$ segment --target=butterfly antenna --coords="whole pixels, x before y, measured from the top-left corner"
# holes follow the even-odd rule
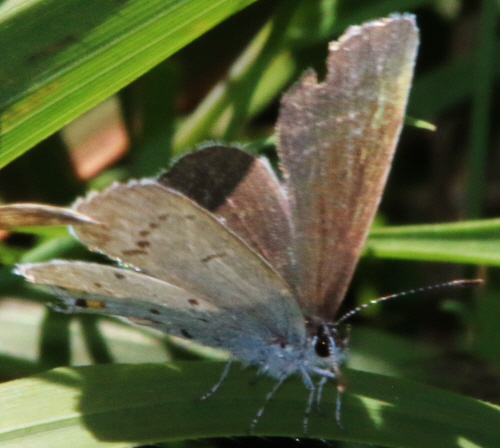
[[[378,303],[389,300],[409,295],[416,294],[449,287],[465,287],[478,285],[484,282],[482,279],[466,279],[464,280],[456,280],[440,284],[424,287],[414,289],[390,295],[369,301],[368,303],[361,305],[348,312],[335,321],[336,326],[350,318],[362,310]]]

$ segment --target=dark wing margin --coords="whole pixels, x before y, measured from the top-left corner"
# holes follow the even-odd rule
[[[267,159],[255,157],[235,148],[222,146],[211,146],[184,156],[175,163],[170,170],[159,177],[158,182],[163,185],[176,190],[189,197],[218,218],[271,264],[289,284],[293,283],[294,272],[291,257],[291,219],[289,203],[283,188]]]
[[[402,125],[410,87],[419,39],[414,17],[410,15],[397,15],[349,28],[339,41],[330,44],[330,53],[327,61],[328,73],[324,82],[318,83],[314,72],[309,72],[283,96],[278,122],[279,151],[292,208],[293,226],[293,241],[297,265],[294,288],[303,311],[331,320],[344,297],[380,201]]]

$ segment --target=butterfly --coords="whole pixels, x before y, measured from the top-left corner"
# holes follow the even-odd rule
[[[34,284],[48,288],[58,299],[56,309],[69,313],[88,312],[118,316],[207,346],[226,349],[232,357],[278,380],[270,396],[289,376],[299,374],[309,392],[308,411],[328,378],[337,379],[339,392],[343,387],[340,367],[346,360],[346,340],[340,335],[334,317],[345,295],[379,204],[403,123],[419,39],[414,17],[407,14],[392,16],[349,28],[339,40],[330,44],[326,78],[319,82],[314,71],[308,71],[282,98],[276,130],[282,181],[267,161],[231,147],[209,146],[184,156],[160,177],[116,183],[75,202],[71,210],[40,208],[46,215],[33,219],[33,206],[26,213],[31,223],[58,222],[71,225],[73,235],[86,246],[118,262],[118,266],[64,260],[18,265],[15,271]]]

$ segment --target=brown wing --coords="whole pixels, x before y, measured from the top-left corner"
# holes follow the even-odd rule
[[[280,146],[279,153],[282,162],[291,203],[294,226],[294,242],[297,270],[295,288],[299,293],[299,300],[303,311],[331,319],[342,300],[355,268],[381,197],[402,125],[418,44],[418,33],[413,15],[391,16],[350,29],[337,41],[331,44],[327,63],[329,71],[324,82],[318,84],[314,72],[309,72],[283,96],[278,125]]]
[[[293,273],[290,258],[291,237],[290,232],[290,208],[282,186],[266,159],[256,158],[238,149],[220,146],[212,146],[184,156],[168,172],[163,174],[158,180],[160,184],[170,187],[189,197],[223,221],[227,226],[267,260],[284,278],[288,283],[292,282]]]
[[[40,204],[24,203],[19,204],[15,204],[0,206],[0,229],[8,229],[16,227],[76,225],[80,223],[90,223],[95,222],[91,219],[70,209]]]

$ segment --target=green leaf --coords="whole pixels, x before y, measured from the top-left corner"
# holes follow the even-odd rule
[[[372,229],[365,248],[365,254],[372,254],[377,257],[449,262],[461,263],[483,264],[500,266],[500,219],[483,220],[441,224],[376,228]]]
[[[248,5],[255,0],[135,0],[124,1],[99,0],[27,0],[19,2],[4,2],[0,7],[0,47],[2,51],[2,63],[0,67],[0,142],[0,167],[59,129],[65,124],[132,81],[227,17]]]
[[[266,377],[255,383],[255,371],[234,368],[217,392],[203,402],[198,399],[216,382],[225,364],[214,362],[180,362],[166,364],[114,365],[56,369],[37,376],[0,385],[0,394],[3,404],[0,408],[0,446],[30,446],[73,447],[128,446],[132,444],[192,438],[248,435],[250,423],[264,403],[266,395],[276,382]],[[448,392],[394,378],[345,369],[347,386],[343,399],[341,418],[343,429],[335,423],[336,386],[325,386],[319,414],[311,412],[307,437],[346,440],[391,446],[419,447],[498,446],[500,438],[497,428],[500,423],[500,408]],[[302,437],[304,413],[308,393],[297,376],[285,383],[269,404],[252,433],[256,435]]]
[[[495,71],[497,47],[496,34],[496,25],[497,3],[493,1],[486,1],[482,3],[480,18],[478,40],[476,47],[474,62],[473,93],[473,101],[471,117],[471,128],[469,136],[467,165],[468,173],[466,199],[466,216],[473,219],[480,217],[485,200],[485,177],[490,143],[489,130],[492,124],[491,113],[491,107],[493,103],[493,88],[497,77]]]

